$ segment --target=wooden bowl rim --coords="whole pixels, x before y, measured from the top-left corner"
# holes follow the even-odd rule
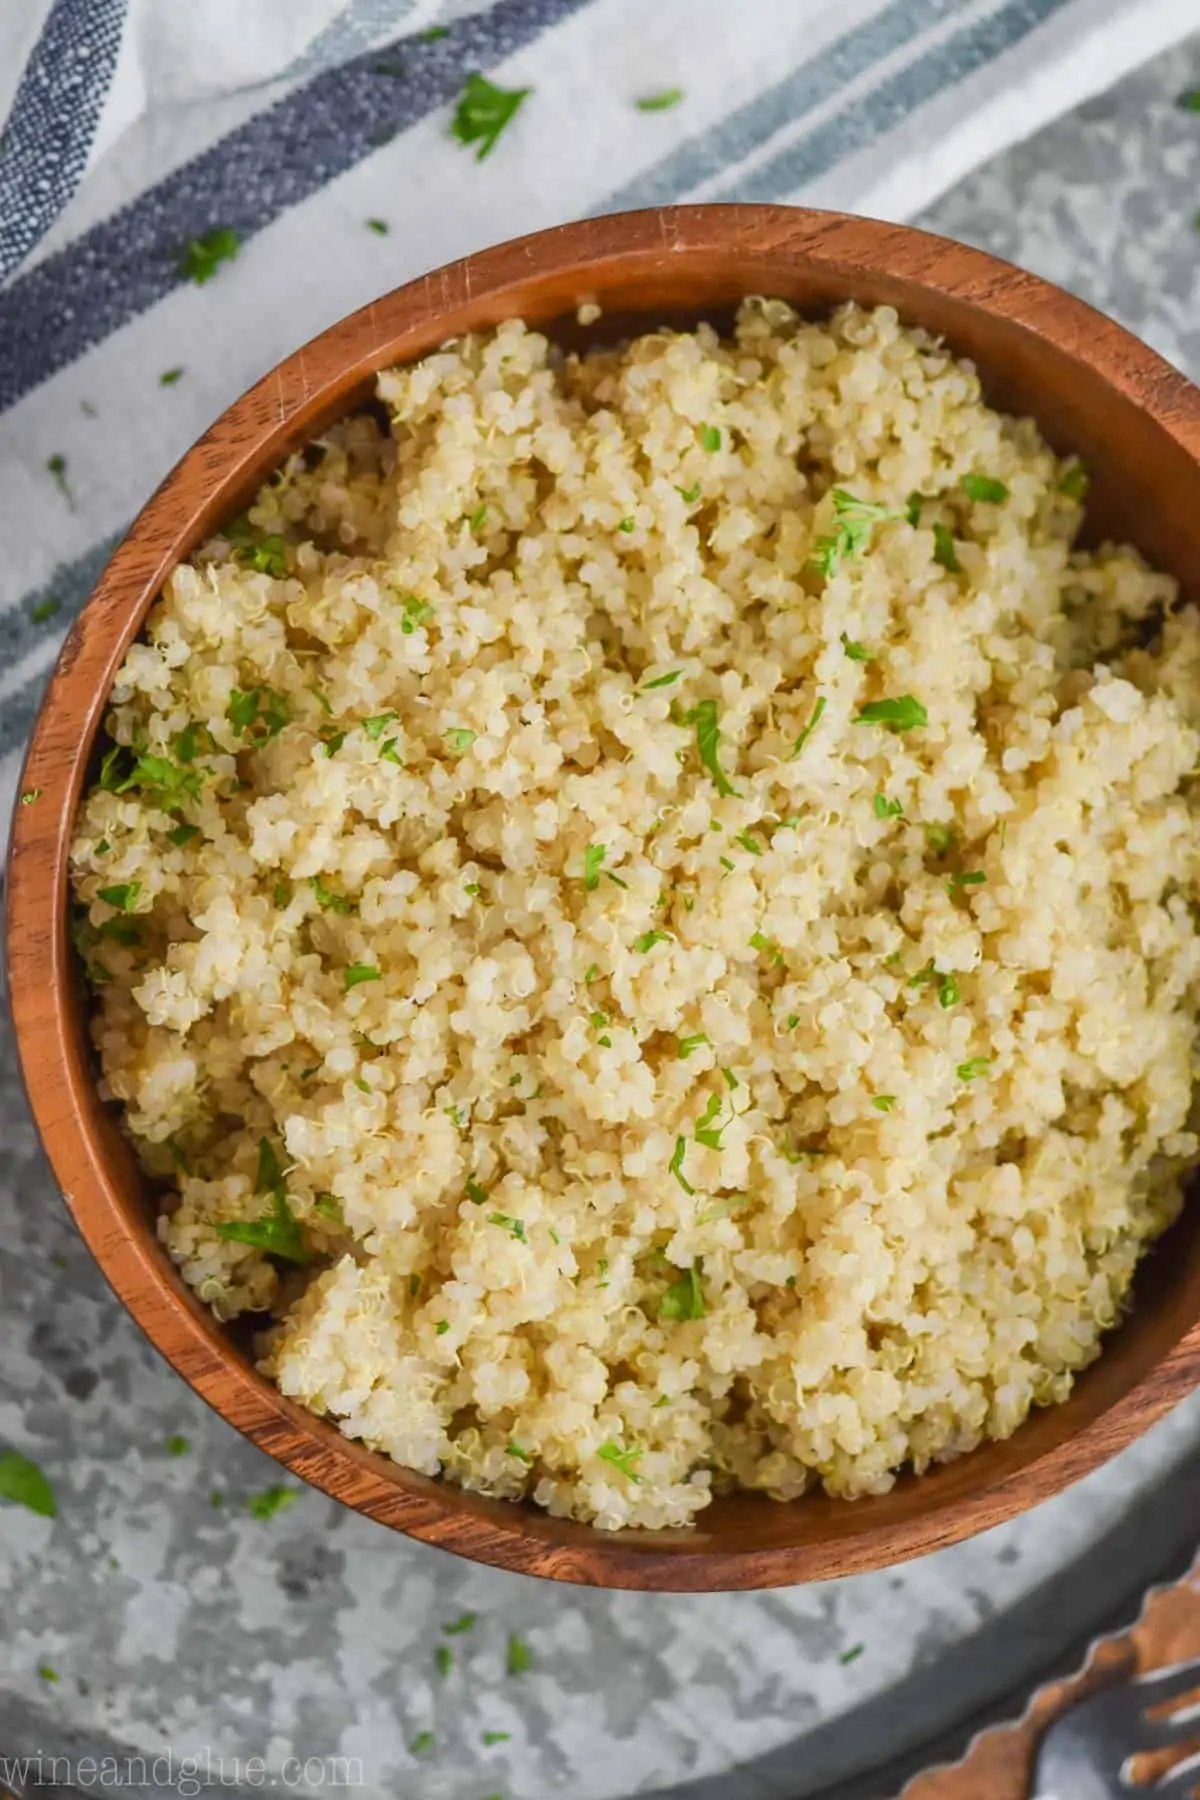
[[[548,279],[577,277],[577,298],[586,299],[596,267],[669,254],[694,264],[747,246],[760,256],[798,259],[851,289],[855,278],[884,275],[998,317],[1052,345],[1147,414],[1196,462],[1200,462],[1200,391],[1138,339],[1085,303],[999,258],[907,226],[784,206],[702,205],[660,208],[557,227],[483,251],[404,285],[325,330],[278,365],[229,407],[176,465],[134,521],[67,635],[35,722],[18,791],[38,790],[37,803],[15,806],[8,865],[7,976],[21,1067],[35,1122],[76,1223],[114,1291],[157,1349],[216,1411],[290,1470],[355,1509],[416,1538],[512,1571],[591,1585],[667,1591],[730,1591],[788,1584],[874,1568],[952,1544],[1058,1491],[1141,1435],[1200,1374],[1200,1320],[1195,1321],[1163,1359],[1067,1442],[1006,1471],[982,1488],[946,1498],[927,1475],[930,1506],[899,1523],[873,1524],[865,1501],[861,1528],[812,1543],[711,1549],[702,1546],[703,1532],[605,1533],[416,1475],[346,1439],[332,1426],[295,1406],[237,1356],[169,1267],[151,1232],[132,1232],[119,1205],[120,1183],[99,1153],[77,1098],[82,1082],[72,1053],[74,1005],[65,919],[67,850],[85,769],[118,664],[170,569],[199,541],[194,489],[221,496],[206,512],[206,530],[229,510],[234,490],[263,447],[322,396],[343,393],[394,360],[411,360],[442,340],[436,322],[461,306]]]

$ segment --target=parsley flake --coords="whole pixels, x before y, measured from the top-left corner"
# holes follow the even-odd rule
[[[286,699],[274,690],[264,686],[245,691],[234,688],[225,715],[235,731],[256,745],[263,744],[277,736],[290,721],[290,711]]]
[[[865,1645],[860,1643],[849,1648],[840,1655],[839,1661],[842,1666],[849,1666],[858,1660],[865,1653]]]
[[[218,228],[190,241],[184,249],[177,264],[178,273],[201,286],[213,277],[221,263],[236,258],[240,245],[238,234],[230,228]]]
[[[55,1683],[59,1682],[60,1678],[59,1674],[48,1664],[43,1664],[38,1667],[37,1672],[40,1678],[49,1683]]]
[[[700,1265],[697,1261],[664,1291],[658,1305],[658,1319],[679,1322],[702,1319],[707,1315],[700,1280]]]
[[[635,940],[634,949],[640,953],[646,953],[659,942],[668,941],[668,934],[654,930],[649,930]]]
[[[57,488],[70,507],[74,508],[74,497],[67,479],[67,460],[61,453],[54,453],[48,457],[45,465]]]
[[[444,1624],[442,1628],[444,1634],[449,1636],[460,1635],[471,1630],[477,1622],[478,1617],[476,1613],[468,1611],[460,1615],[456,1620]]]
[[[425,1754],[433,1750],[436,1742],[434,1732],[427,1730],[423,1730],[415,1735],[409,1745],[410,1754],[417,1756]]]
[[[57,1514],[57,1503],[51,1484],[37,1465],[15,1449],[9,1448],[0,1453],[0,1499],[21,1505],[40,1516],[55,1518]]]
[[[933,525],[934,549],[934,560],[937,565],[952,573],[961,573],[961,564],[958,557],[953,535],[947,526],[940,522]]]
[[[931,822],[923,826],[926,840],[931,850],[938,856],[945,855],[953,843],[954,833],[952,827],[940,822]]]
[[[382,979],[380,970],[372,965],[360,964],[356,963],[347,967],[344,972],[345,991],[348,992],[358,985]]]
[[[515,1676],[529,1671],[533,1665],[533,1657],[530,1648],[518,1634],[512,1633],[508,1637],[506,1659],[506,1671],[509,1676]]]
[[[29,616],[32,622],[37,623],[45,622],[57,615],[61,608],[61,603],[57,598],[50,596],[36,604],[31,608]]]
[[[834,488],[835,532],[817,538],[814,548],[814,562],[826,579],[837,573],[843,562],[854,560],[869,547],[876,525],[901,516],[888,507],[860,499],[842,488]]]
[[[465,728],[451,728],[444,733],[450,749],[456,754],[463,754],[475,743],[477,734],[472,730]]]
[[[686,715],[687,722],[695,724],[698,750],[702,762],[708,769],[722,797],[735,795],[736,791],[721,768],[719,757],[719,746],[721,734],[718,722],[718,710],[716,700],[707,699],[700,702]]]
[[[524,101],[532,90],[528,88],[510,90],[497,86],[477,72],[469,76],[460,96],[450,129],[451,136],[466,147],[478,142],[476,160],[481,161],[491,154],[502,133],[513,120]]]
[[[320,877],[312,877],[309,884],[312,889],[320,910],[333,912],[339,915],[348,915],[352,909],[352,904],[348,897],[342,895],[327,887]]]
[[[676,490],[687,505],[695,504],[700,499],[701,491],[701,484],[697,482],[688,488],[677,486]]]
[[[490,1730],[482,1732],[481,1742],[486,1747],[511,1740],[511,1734],[507,1732]]]
[[[816,700],[808,721],[796,739],[790,753],[789,760],[794,760],[800,753],[821,719],[826,709],[827,702],[825,696],[819,695]]]
[[[702,429],[700,439],[702,450],[711,455],[720,450],[723,440],[723,434],[719,427],[706,424]]]
[[[1079,462],[1073,462],[1063,472],[1058,483],[1058,491],[1067,497],[1077,502],[1082,502],[1087,493],[1089,485],[1089,474],[1085,466]]]
[[[162,372],[159,377],[159,384],[165,388],[177,384],[185,372],[184,366],[176,366]]]
[[[134,881],[123,884],[103,887],[98,890],[98,897],[119,912],[126,913],[132,911],[141,889],[141,882]]]
[[[439,1644],[435,1652],[434,1661],[438,1674],[444,1679],[448,1677],[452,1670],[454,1661],[453,1652],[449,1645]]]
[[[895,1104],[896,1095],[881,1094],[872,1097],[871,1105],[878,1111],[885,1114],[891,1112]]]
[[[532,1454],[514,1441],[510,1439],[506,1446],[506,1454],[515,1458],[527,1464],[533,1464],[534,1458]]]
[[[380,236],[388,235],[390,228],[385,220],[378,218],[368,218],[365,222],[366,227],[373,233]]]
[[[938,989],[938,998],[940,1006],[946,1011],[959,1002],[961,997],[959,988],[955,977],[951,972],[940,977]]]
[[[875,660],[875,653],[867,649],[862,643],[848,638],[847,634],[843,632],[840,640],[845,653],[850,660],[864,664]]]
[[[750,832],[746,831],[735,835],[735,841],[753,855],[760,856],[764,853],[764,847]]]
[[[609,1440],[599,1446],[596,1452],[598,1458],[613,1466],[630,1481],[637,1483],[642,1479],[635,1466],[643,1453],[640,1448],[632,1447],[623,1450],[616,1442]]]
[[[908,497],[905,508],[905,516],[908,523],[915,528],[919,526],[921,514],[925,498],[919,491],[913,491]]]
[[[470,1178],[465,1185],[466,1197],[474,1204],[485,1204],[489,1197],[487,1190]]]
[[[891,699],[886,699],[866,704],[854,719],[854,724],[875,724],[882,725],[895,732],[902,732],[928,725],[928,717],[925,707],[910,694]]]
[[[378,741],[388,726],[396,720],[397,716],[394,712],[388,712],[367,718],[362,721],[362,728],[370,741]]]
[[[684,89],[673,88],[641,96],[634,102],[638,110],[649,113],[668,110],[681,103],[684,98]]]
[[[701,1032],[689,1036],[678,1038],[676,1053],[678,1060],[687,1060],[698,1047],[710,1045],[710,1041],[705,1033]]]
[[[642,692],[668,687],[680,679],[683,674],[683,670],[675,670],[643,683],[641,688]]]
[[[674,1150],[669,1165],[669,1169],[685,1193],[689,1196],[695,1195],[695,1189],[685,1176],[683,1172],[683,1164],[686,1153],[686,1140],[682,1135],[677,1137]]]
[[[947,878],[947,889],[951,894],[960,889],[982,885],[987,881],[986,873],[980,870],[972,870],[953,873]]]
[[[875,817],[880,820],[902,817],[903,808],[900,801],[890,799],[882,793],[877,793],[874,797],[873,805]]]
[[[1009,489],[1005,483],[995,478],[976,474],[967,474],[962,479],[961,486],[968,498],[974,502],[984,502],[999,504],[1009,498]]]
[[[584,856],[583,884],[586,891],[595,891],[599,885],[600,871],[606,855],[606,846],[599,844],[587,846]]]
[[[991,1060],[986,1057],[977,1057],[959,1064],[956,1071],[958,1078],[965,1083],[987,1075],[991,1068]]]
[[[253,1517],[262,1520],[269,1520],[295,1503],[298,1496],[297,1490],[281,1484],[273,1486],[250,1498],[247,1503],[248,1510]]]
[[[499,1212],[494,1212],[487,1215],[487,1222],[507,1231],[515,1240],[524,1243],[528,1242],[524,1221]]]
[[[174,1458],[178,1458],[188,1454],[191,1448],[190,1442],[184,1435],[174,1434],[165,1441],[165,1447],[167,1454]]]

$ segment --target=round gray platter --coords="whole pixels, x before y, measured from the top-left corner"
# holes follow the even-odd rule
[[[73,1233],[34,1140],[6,1042],[0,1056],[0,1440],[21,1445],[52,1474],[60,1505],[54,1523],[12,1506],[0,1508],[0,1787],[53,1790],[72,1770],[13,1766],[12,1758],[100,1756],[122,1758],[144,1756],[148,1785],[178,1789],[180,1759],[198,1757],[202,1777],[234,1789],[260,1789],[253,1758],[280,1772],[286,1758],[315,1759],[307,1771],[288,1766],[288,1786],[304,1795],[353,1779],[371,1800],[536,1800],[565,1790],[578,1800],[670,1793],[677,1800],[890,1796],[922,1764],[959,1756],[978,1727],[1019,1713],[1033,1684],[1080,1661],[1090,1637],[1133,1618],[1149,1585],[1183,1574],[1200,1536],[1200,1395],[1105,1470],[1021,1520],[903,1569],[764,1595],[676,1597],[570,1591],[473,1567],[390,1534],[309,1491],[266,1521],[247,1502],[280,1479],[278,1469],[208,1411],[154,1355],[115,1303]],[[1180,90],[1200,83],[1200,40],[1193,40],[972,178],[931,210],[923,223],[1008,256],[1095,300],[1191,373],[1200,371],[1200,237],[1192,224],[1200,186],[1200,119],[1173,104]],[[507,1676],[504,1647],[514,1631],[530,1645],[532,1669]],[[474,1612],[472,1628],[447,1637],[443,1626]],[[436,1669],[438,1644],[453,1650],[449,1674]],[[425,1731],[435,1743],[418,1755],[409,1746]],[[171,1436],[187,1438],[186,1454],[168,1454]]]

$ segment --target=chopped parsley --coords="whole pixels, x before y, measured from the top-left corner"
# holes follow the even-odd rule
[[[598,1458],[613,1466],[630,1481],[637,1483],[642,1479],[635,1466],[643,1453],[641,1449],[634,1447],[623,1449],[614,1441],[609,1440],[598,1447],[596,1454]]]
[[[297,1490],[281,1484],[273,1486],[250,1498],[246,1505],[252,1516],[261,1520],[269,1520],[295,1503],[298,1496]]]
[[[925,498],[919,491],[913,491],[908,497],[905,508],[905,516],[908,523],[915,528],[919,526],[921,514]]]
[[[487,1215],[487,1222],[507,1231],[515,1240],[524,1243],[528,1242],[524,1220],[498,1212],[494,1212]]]
[[[372,741],[378,741],[388,726],[396,720],[397,716],[393,711],[367,718],[362,721],[362,727],[368,738]]]
[[[368,218],[365,222],[367,228],[373,233],[380,236],[388,235],[390,228],[385,220],[378,218]]]
[[[1081,462],[1074,462],[1062,472],[1058,486],[1058,491],[1067,497],[1077,502],[1082,502],[1087,493],[1090,479],[1086,468]]]
[[[606,854],[606,846],[599,844],[587,846],[584,856],[583,883],[586,891],[593,891],[598,888],[601,868]]]
[[[61,608],[61,603],[56,597],[50,596],[39,602],[31,608],[29,616],[32,622],[37,623],[45,622],[57,615]]]
[[[751,936],[749,940],[750,947],[760,952],[772,954],[775,964],[783,963],[783,957],[774,941],[765,934],[756,930]]]
[[[705,1033],[701,1032],[689,1036],[677,1038],[677,1060],[687,1060],[696,1049],[702,1046],[709,1046],[710,1041]]]
[[[875,653],[867,649],[860,641],[851,640],[844,631],[840,640],[845,653],[850,660],[860,663],[867,663],[875,659]]]
[[[463,1612],[456,1620],[444,1624],[442,1628],[444,1634],[450,1636],[463,1634],[473,1629],[479,1616],[474,1612]]]
[[[57,1517],[57,1503],[51,1484],[38,1466],[15,1449],[9,1448],[0,1453],[0,1499],[20,1505],[41,1516],[52,1518]]]
[[[384,742],[380,750],[380,760],[389,762],[397,766],[403,766],[401,757],[397,747],[397,740],[393,737]]]
[[[814,549],[814,560],[820,572],[828,578],[833,576],[843,563],[856,559],[868,546],[877,524],[901,516],[890,508],[860,499],[842,488],[834,488],[833,493],[835,528],[832,534],[818,537]]]
[[[976,474],[968,474],[962,478],[961,486],[968,498],[974,502],[984,502],[999,504],[1009,498],[1009,489],[1005,483],[995,478]]]
[[[635,102],[637,109],[643,112],[657,112],[670,109],[681,103],[684,98],[684,89],[673,88],[639,97]]]
[[[706,424],[702,429],[700,439],[702,449],[707,453],[711,454],[720,450],[723,440],[723,434],[719,427]]]
[[[353,907],[349,898],[327,887],[320,877],[315,876],[310,879],[310,885],[321,911],[331,911],[340,915],[348,915]]]
[[[865,1653],[865,1645],[859,1643],[849,1648],[840,1655],[839,1661],[842,1666],[849,1666],[858,1660]]]
[[[476,740],[476,733],[472,730],[465,728],[451,728],[444,733],[450,749],[454,754],[462,754],[469,750]]]
[[[584,976],[584,980],[585,984],[589,984],[594,980],[598,978],[600,972],[598,966],[593,963],[588,968]]]
[[[534,1458],[532,1454],[514,1441],[510,1439],[506,1446],[506,1454],[526,1464],[533,1464]]]
[[[668,934],[655,930],[649,930],[634,941],[634,949],[640,953],[646,953],[658,943],[668,941]]]
[[[452,1670],[454,1661],[453,1652],[449,1645],[439,1644],[435,1652],[434,1661],[439,1675],[444,1679],[448,1677]]]
[[[934,562],[949,572],[961,573],[961,564],[958,557],[953,535],[945,524],[938,522],[933,525],[934,549]]]
[[[977,1057],[959,1064],[956,1071],[958,1078],[965,1083],[987,1075],[991,1068],[991,1060],[986,1057]]]
[[[504,1731],[489,1730],[482,1733],[481,1742],[486,1747],[511,1740],[511,1734]]]
[[[687,722],[695,724],[698,750],[701,760],[712,776],[719,794],[724,797],[734,795],[736,791],[722,770],[719,760],[720,729],[718,723],[718,710],[716,700],[707,699],[700,702],[686,715]]]
[[[70,506],[74,507],[74,497],[67,479],[67,460],[61,453],[53,453],[46,459],[46,470],[51,476],[57,489]]]
[[[489,1197],[487,1190],[470,1178],[465,1185],[466,1198],[475,1204],[485,1204]]]
[[[322,747],[327,757],[332,757],[338,752],[345,742],[347,733],[344,729],[340,731],[323,731],[320,735]]]
[[[409,1745],[410,1754],[417,1756],[425,1754],[433,1750],[436,1742],[434,1733],[429,1730],[423,1730],[415,1735]]]
[[[693,1133],[695,1141],[718,1152],[723,1148],[721,1140],[724,1131],[732,1121],[733,1115],[731,1110],[730,1119],[720,1126],[716,1126],[714,1122],[720,1113],[723,1102],[720,1095],[714,1094],[709,1097],[706,1108]]]
[[[886,699],[865,704],[854,720],[855,724],[882,725],[895,732],[902,732],[928,725],[928,717],[925,707],[910,694],[891,699]]]
[[[827,701],[823,695],[818,695],[808,721],[794,742],[789,759],[793,760],[799,755],[821,719],[826,709]]]
[[[631,534],[636,528],[636,519],[630,515],[621,519],[618,523],[618,528],[622,533]]]
[[[669,1165],[669,1169],[685,1193],[689,1196],[695,1195],[695,1189],[685,1176],[683,1172],[683,1164],[686,1153],[686,1140],[682,1135],[677,1137],[674,1150]]]
[[[164,1446],[168,1455],[174,1458],[178,1458],[187,1455],[191,1448],[190,1441],[183,1435],[175,1434],[168,1437]]]
[[[411,594],[406,594],[402,597],[403,615],[401,622],[401,630],[404,635],[413,635],[418,627],[426,626],[435,617],[435,611],[432,605]],[[479,510],[481,515],[486,515],[486,507]],[[478,516],[473,513],[472,521]],[[482,523],[482,516],[478,522]],[[396,718],[394,712],[391,717]]]
[[[676,490],[687,505],[695,504],[701,497],[701,484],[697,482],[688,488],[677,486]]]
[[[225,715],[235,731],[255,744],[263,744],[278,735],[290,721],[290,710],[284,697],[271,688],[264,686],[245,691],[234,688]]]
[[[180,380],[185,372],[184,367],[179,366],[163,371],[159,377],[159,385],[166,387],[173,386]]]
[[[735,835],[735,841],[753,855],[760,856],[764,853],[764,846],[750,833],[746,831]]]
[[[419,34],[419,41],[429,43],[449,37],[450,33],[447,27],[440,26],[431,26]]]
[[[345,1220],[341,1204],[336,1195],[330,1192],[322,1192],[314,1199],[314,1209],[319,1215],[338,1228],[345,1228]]]
[[[141,883],[136,881],[123,884],[103,887],[98,890],[98,897],[119,912],[126,913],[131,912],[141,890]]]
[[[524,1640],[516,1633],[511,1633],[508,1637],[506,1659],[506,1671],[509,1676],[515,1676],[529,1671],[533,1665],[533,1658],[531,1650]]]
[[[960,991],[955,977],[951,972],[940,977],[938,992],[939,1005],[945,1010],[949,1009],[960,1001]]]
[[[952,894],[959,889],[983,885],[987,879],[985,872],[978,870],[972,870],[953,873],[947,878],[947,889]]]
[[[414,1272],[409,1276],[408,1289],[409,1298],[416,1298],[420,1291],[421,1287],[421,1277],[419,1273]]]
[[[623,890],[628,890],[628,883],[622,878],[611,871],[605,871],[606,878]]]
[[[649,691],[670,686],[680,679],[683,674],[683,670],[675,670],[643,683],[640,691]]]
[[[875,817],[880,820],[902,817],[903,812],[902,803],[897,800],[890,799],[882,793],[876,793],[874,797],[873,806]]]
[[[881,1094],[872,1097],[871,1104],[877,1111],[886,1114],[891,1112],[895,1104],[896,1096],[889,1094]]]
[[[224,1240],[248,1244],[269,1254],[302,1265],[310,1260],[303,1233],[292,1212],[288,1201],[282,1168],[270,1140],[265,1137],[259,1140],[259,1158],[255,1184],[255,1193],[269,1193],[272,1201],[271,1215],[257,1219],[221,1222],[216,1225],[216,1235]]]
[[[494,84],[477,72],[469,76],[459,98],[450,129],[452,137],[465,146],[477,143],[476,161],[481,161],[491,154],[502,133],[513,120],[522,104],[532,90],[528,88],[505,89]]]
[[[925,837],[930,848],[937,856],[945,855],[952,845],[954,836],[953,828],[941,822],[931,822],[924,826]]]
[[[238,234],[229,227],[220,227],[188,242],[177,263],[178,273],[201,286],[213,277],[221,263],[236,258],[240,245]]]
[[[358,985],[383,979],[380,971],[376,966],[356,963],[348,966],[344,972],[345,991],[348,992]]]
[[[480,896],[482,890],[480,884],[472,882],[464,884],[463,892],[475,899]]]
[[[49,1683],[55,1683],[59,1682],[60,1678],[59,1674],[48,1664],[43,1664],[38,1667],[37,1672],[40,1678]]]
[[[707,1315],[700,1280],[700,1266],[698,1260],[665,1290],[659,1301],[658,1316],[659,1320],[678,1321],[699,1320]]]

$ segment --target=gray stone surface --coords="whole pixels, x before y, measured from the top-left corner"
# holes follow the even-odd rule
[[[307,1490],[269,1522],[248,1511],[249,1497],[280,1480],[279,1470],[210,1413],[157,1358],[112,1299],[68,1223],[24,1115],[6,1045],[0,1070],[0,1444],[15,1443],[47,1467],[60,1497],[57,1522],[0,1506],[0,1753],[207,1753],[227,1780],[236,1758],[359,1756],[369,1794],[423,1800],[536,1800],[556,1792],[603,1800],[710,1776],[712,1795],[803,1794],[948,1727],[1032,1679],[1180,1549],[1198,1512],[1200,1400],[1191,1402],[1110,1468],[1021,1521],[901,1571],[762,1596],[661,1597],[567,1591],[472,1567],[389,1534]],[[1192,224],[1200,190],[1200,119],[1173,106],[1178,91],[1200,81],[1200,41],[1166,57],[962,185],[922,222],[1013,257],[1108,308],[1192,373],[1200,371],[1200,238]],[[504,1675],[504,1641],[511,1630],[528,1638],[535,1667],[516,1679]],[[479,1615],[473,1631],[443,1638],[442,1627],[469,1609]],[[456,1667],[443,1679],[433,1661],[438,1643],[452,1645]],[[437,1734],[433,1753],[414,1758],[407,1746],[423,1730]],[[301,1794],[322,1789],[319,1768],[288,1782]],[[795,1753],[764,1765],[753,1760],[798,1739]],[[186,1455],[167,1454],[173,1433],[189,1439]],[[484,1748],[484,1731],[510,1732],[510,1740]]]

